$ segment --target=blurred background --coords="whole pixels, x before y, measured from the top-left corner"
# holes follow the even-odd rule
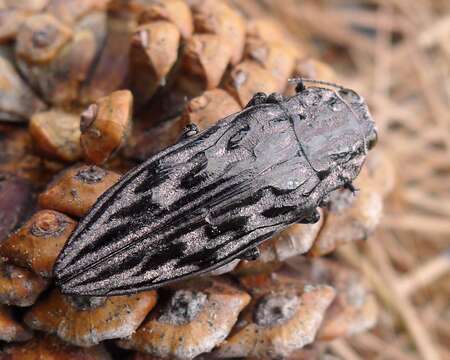
[[[363,271],[371,283],[383,308],[378,325],[373,331],[335,343],[335,349],[346,359],[450,359],[450,96],[450,1],[413,1],[406,0],[354,1],[243,0],[237,2],[245,11],[261,14],[275,14],[307,48],[335,69],[343,84],[359,91],[367,100],[379,128],[380,147],[385,151],[395,166],[396,179],[395,188],[385,203],[384,216],[376,233],[361,246],[347,245],[338,254]]]

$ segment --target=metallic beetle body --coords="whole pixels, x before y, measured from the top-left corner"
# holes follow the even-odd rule
[[[333,190],[351,182],[358,174],[376,130],[363,99],[350,90],[342,89],[338,92],[323,87],[310,87],[289,98],[273,95],[268,97],[258,94],[244,110],[220,121],[214,126],[200,133],[183,139],[178,143],[156,155],[128,173],[100,198],[72,235],[59,257],[55,267],[56,281],[64,293],[97,296],[129,293],[160,286],[178,279],[206,272],[226,264],[294,222],[310,222],[322,199]]]

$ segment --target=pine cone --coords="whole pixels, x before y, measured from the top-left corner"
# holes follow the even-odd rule
[[[354,195],[346,189],[334,191],[318,223],[293,225],[260,246],[261,257],[255,261],[235,261],[200,278],[133,295],[104,298],[62,295],[52,284],[53,266],[59,253],[77,224],[102,193],[110,187],[130,168],[178,140],[187,124],[195,124],[202,131],[218,120],[242,109],[256,92],[293,92],[286,79],[300,76],[332,81],[338,77],[329,66],[311,57],[306,45],[295,42],[274,19],[249,18],[223,0],[35,0],[22,6],[13,1],[3,1],[0,7],[0,40],[2,44],[0,56],[0,120],[23,125],[0,124],[0,225],[0,340],[14,343],[7,346],[0,355],[8,359],[32,359],[39,354],[43,358],[106,359],[127,354],[133,359],[252,358],[315,359],[325,351],[327,341],[367,330],[375,324],[377,315],[376,302],[360,275],[337,261],[318,259],[344,243],[364,239],[373,232],[381,218],[383,199],[392,188],[392,167],[382,152],[372,152],[356,184],[361,190]]]

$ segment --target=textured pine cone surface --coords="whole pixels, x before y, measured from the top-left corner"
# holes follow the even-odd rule
[[[193,123],[203,130],[227,115],[239,111],[257,91],[293,93],[286,79],[300,76],[332,81],[338,79],[332,68],[309,55],[308,45],[293,41],[280,24],[268,18],[255,18],[225,1],[211,0],[116,0],[108,1],[88,0],[8,1],[0,2],[0,118],[0,338],[2,345],[1,359],[190,359],[194,358],[315,359],[326,355],[328,341],[369,330],[377,322],[377,304],[363,277],[331,256],[327,259],[320,259],[345,243],[366,239],[373,232],[381,218],[384,198],[393,187],[393,167],[381,151],[372,152],[355,184],[359,191],[355,194],[346,189],[334,191],[318,223],[293,225],[260,246],[261,256],[257,261],[236,261],[203,277],[136,294],[103,298],[62,295],[52,284],[52,271],[55,260],[71,233],[99,196],[118,180],[122,173],[178,140],[187,124]]]

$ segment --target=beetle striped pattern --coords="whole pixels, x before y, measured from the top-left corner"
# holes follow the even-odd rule
[[[335,90],[319,87],[300,88],[297,95],[287,98],[275,94],[268,96],[257,94],[245,109],[222,120],[216,125],[198,134],[192,132],[175,145],[154,156],[127,174],[101,197],[74,232],[59,257],[55,267],[55,278],[64,293],[83,295],[104,295],[123,294],[157,287],[179,279],[213,270],[249,253],[260,243],[295,222],[311,222],[317,220],[316,209],[327,194],[337,188],[350,183],[357,175],[376,132],[365,103],[356,93],[346,89]]]

